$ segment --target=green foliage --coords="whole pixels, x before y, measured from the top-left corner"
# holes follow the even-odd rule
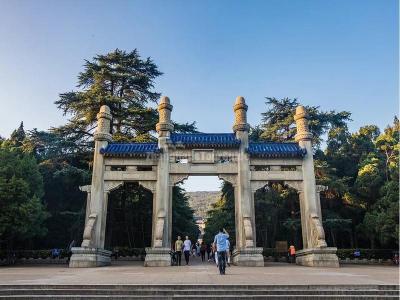
[[[260,246],[271,248],[275,247],[275,241],[280,240],[286,240],[298,247],[300,247],[301,243],[300,235],[301,225],[299,212],[300,212],[298,199],[295,191],[277,183],[272,183],[259,190],[255,193],[255,215],[256,221],[257,243]]]
[[[137,50],[128,52],[117,49],[104,55],[97,55],[90,61],[85,61],[84,70],[78,75],[78,90],[62,93],[56,104],[70,119],[66,125],[46,131],[31,130],[26,136],[18,128],[13,135],[13,147],[18,146],[25,152],[33,155],[39,161],[39,169],[44,179],[44,201],[51,216],[45,223],[48,233],[46,237],[36,239],[28,247],[66,247],[72,239],[79,243],[82,237],[86,202],[86,193],[79,191],[79,186],[90,184],[94,145],[92,137],[96,124],[96,116],[102,104],[110,106],[113,116],[112,130],[114,142],[135,141],[139,142],[154,141],[155,125],[158,120],[158,112],[153,107],[160,94],[154,91],[154,80],[162,74],[150,58],[144,59],[140,57]],[[151,233],[151,210],[152,196],[137,186],[125,187],[109,196],[115,200],[110,202],[108,215],[112,217],[107,224],[109,249],[115,246],[138,247],[150,246]],[[187,218],[187,227],[193,228],[194,222],[186,202],[182,202],[183,211],[176,210],[178,214],[182,213],[181,219]],[[175,124],[175,132],[196,132],[195,123]],[[123,206],[126,210],[125,215],[120,211]],[[126,192],[131,188],[131,194]]]
[[[179,186],[175,186],[173,189],[172,210],[172,241],[173,243],[178,235],[182,236],[180,237],[188,236],[192,241],[196,241],[200,233],[194,219],[193,210],[189,207],[188,200],[188,196],[186,196],[185,192],[186,191]]]
[[[126,183],[125,185],[109,194],[107,221],[106,240],[106,248],[111,249],[115,247],[142,248],[151,246],[152,226],[153,197],[151,193],[137,184],[131,183]]]
[[[17,128],[19,129],[14,130],[11,135],[9,141],[10,144],[15,147],[21,147],[24,141],[26,136],[23,124],[23,122],[21,122],[19,127]]]
[[[299,103],[296,99],[291,99],[287,98],[279,99],[267,97],[266,105],[268,106],[268,110],[262,114],[262,123],[261,127],[263,131],[260,136],[261,139],[271,141],[293,141],[296,133],[296,130],[294,118],[295,110]],[[332,111],[328,112],[319,111],[319,107],[313,106],[305,106],[306,109],[309,115],[309,126],[314,138],[314,145],[319,146],[322,140],[322,135],[332,128],[346,127],[346,122],[350,120],[350,113],[345,111],[339,112]]]
[[[323,112],[317,107],[306,107],[309,113],[310,129],[314,136],[314,160],[317,184],[328,186],[328,190],[321,193],[321,203],[324,226],[328,245],[345,248],[352,247],[387,247],[394,248],[398,247],[399,225],[399,195],[398,191],[399,179],[399,121],[396,116],[392,125],[387,127],[382,134],[376,125],[365,125],[353,134],[348,131],[347,123],[350,119],[350,112]],[[257,245],[273,249],[276,240],[284,240],[295,244],[297,249],[301,244],[301,228],[298,195],[280,183],[272,183],[255,193],[255,209]],[[298,103],[296,99],[283,98],[285,99],[267,98],[268,109],[263,115],[263,124],[253,127],[250,133],[250,139],[256,141],[292,141],[296,132],[293,116]],[[228,205],[234,202],[233,198],[228,202],[220,201],[210,214],[205,233],[215,230],[217,223],[234,223],[234,214],[227,214],[233,207]],[[326,148],[323,152],[320,148],[321,140],[327,133]]]
[[[222,188],[222,194],[220,199],[214,204],[212,209],[209,213],[209,217],[206,222],[205,233],[203,238],[206,243],[212,243],[214,240],[214,236],[218,233],[220,228],[224,228],[229,232],[231,245],[234,245],[236,239],[235,234],[236,230],[235,225],[235,209],[234,190],[232,185],[228,182],[224,182]]]
[[[43,236],[46,232],[46,228],[42,225],[48,216],[44,205],[41,200],[43,193],[43,182],[36,162],[32,155],[26,154],[16,147],[22,145],[22,142],[15,137],[17,136],[22,137],[21,130],[18,135],[14,135],[14,140],[3,141],[0,148],[0,241],[8,250],[19,242],[31,239],[37,236]],[[21,143],[16,143],[17,140]]]
[[[340,260],[341,259],[355,259],[354,254],[355,250],[359,250],[360,251],[360,255],[359,259],[392,259],[394,254],[392,249],[362,249],[364,248],[358,249],[338,249],[337,254]]]
[[[134,140],[135,136],[139,136],[155,130],[157,110],[146,106],[150,102],[154,102],[158,99],[160,94],[153,91],[154,79],[162,74],[150,58],[142,59],[136,49],[130,52],[117,49],[109,53],[95,56],[92,61],[86,60],[83,71],[78,75],[78,86],[80,90],[60,94],[60,99],[54,103],[65,113],[71,116],[69,123],[55,130],[60,133],[82,143],[89,142],[95,128],[96,116],[101,105],[108,105],[112,111],[113,117],[112,130],[115,135],[115,140]]]

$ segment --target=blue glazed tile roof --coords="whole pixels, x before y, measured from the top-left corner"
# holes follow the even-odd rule
[[[159,151],[158,144],[156,143],[112,143],[107,146],[107,147],[100,150],[100,153],[105,155],[106,156],[120,156],[133,155],[131,156],[138,155],[144,155],[150,153],[158,153]]]
[[[286,143],[264,142],[249,142],[248,152],[251,156],[274,157],[303,157],[305,154],[305,150],[299,147],[298,143]]]
[[[240,144],[240,140],[237,139],[233,133],[221,133],[217,134],[211,133],[197,133],[193,134],[171,134],[171,142],[176,145],[181,145],[189,147],[220,147],[237,148]],[[275,157],[302,157],[305,155],[305,151],[296,143],[255,142],[250,142],[247,151],[251,156],[257,156],[274,158]],[[157,143],[110,143],[107,147],[100,150],[100,153],[106,156],[141,156],[153,153],[159,153],[160,151]]]
[[[173,144],[178,144],[190,146],[197,146],[204,147],[208,146],[219,147],[238,147],[240,144],[240,140],[236,139],[235,135],[232,133],[194,133],[190,134],[171,134],[171,140]]]

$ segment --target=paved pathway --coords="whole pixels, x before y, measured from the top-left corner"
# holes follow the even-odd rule
[[[392,266],[345,265],[337,269],[327,268],[313,268],[281,263],[266,263],[265,267],[257,268],[228,266],[226,276],[219,275],[215,264],[207,262],[203,263],[197,258],[188,266],[152,268],[146,267],[140,262],[118,262],[109,267],[72,269],[65,266],[55,265],[38,266],[40,265],[24,266],[0,267],[0,284],[285,284],[399,284],[399,268]]]

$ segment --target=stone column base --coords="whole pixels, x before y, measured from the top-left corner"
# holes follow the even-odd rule
[[[106,250],[97,248],[74,247],[70,250],[72,251],[72,255],[69,263],[69,267],[74,268],[79,268],[96,267],[107,266],[111,264],[111,251]]]
[[[263,252],[263,248],[252,247],[252,248],[235,249],[232,254],[232,260],[234,265],[239,266],[260,267],[264,267],[264,259],[262,253]]]
[[[172,251],[168,248],[147,248],[145,249],[146,253],[144,265],[144,266],[149,267],[160,267],[171,266],[171,258],[170,251]]]
[[[296,252],[296,264],[305,266],[316,267],[326,267],[339,268],[339,262],[338,258],[336,254],[338,248],[330,247],[328,248],[314,248],[304,249]]]

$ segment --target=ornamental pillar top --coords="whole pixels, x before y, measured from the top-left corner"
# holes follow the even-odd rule
[[[168,97],[164,96],[165,97],[162,97],[158,106],[159,117],[159,121],[156,125],[156,130],[158,133],[160,137],[165,137],[169,136],[170,132],[173,131],[173,125],[171,121],[171,112],[173,107],[170,103],[170,99]]]
[[[296,125],[297,132],[295,136],[295,141],[297,142],[301,141],[310,140],[312,139],[312,134],[309,130],[308,123],[308,114],[306,110],[303,106],[298,106],[296,109],[296,114],[295,112],[294,118]]]
[[[102,105],[99,112],[97,115],[97,126],[96,131],[94,135],[94,140],[97,141],[111,141],[111,135],[110,133],[112,116],[110,110],[110,108],[106,105]]]
[[[233,126],[233,130],[236,134],[237,131],[244,131],[248,132],[250,128],[249,124],[247,122],[247,112],[248,106],[246,105],[244,97],[240,96],[239,95],[236,99],[234,106],[235,120],[235,122]]]

